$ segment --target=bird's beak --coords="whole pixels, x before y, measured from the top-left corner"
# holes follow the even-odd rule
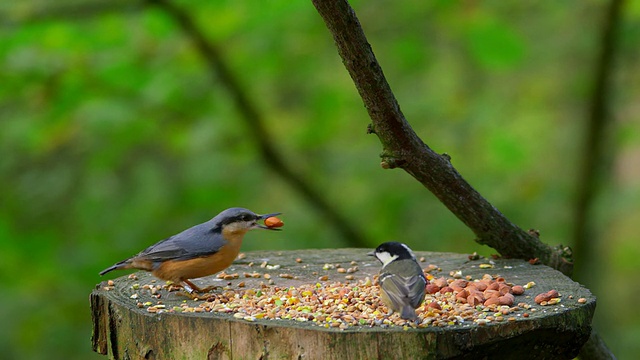
[[[375,251],[370,251],[372,252],[368,252],[367,255],[370,256],[375,256]]]
[[[264,220],[270,217],[276,216],[281,214],[283,214],[279,212],[277,213],[273,213],[261,215],[258,216],[257,220]],[[266,227],[268,226],[258,223],[256,223],[256,226],[263,229],[272,230],[277,230],[277,231],[281,230],[280,228]]]
[[[267,219],[267,218],[275,216],[282,214],[283,213],[279,212],[277,213],[272,213],[263,215],[259,215],[258,219],[261,220]]]

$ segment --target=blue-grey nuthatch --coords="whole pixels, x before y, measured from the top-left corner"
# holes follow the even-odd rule
[[[423,302],[425,295],[425,288],[427,281],[422,269],[417,262],[413,253],[407,245],[397,242],[385,242],[377,247],[373,252],[367,254],[375,257],[383,264],[378,280],[381,290],[381,298],[383,302],[390,310],[389,315],[394,312],[399,312],[402,319],[415,320],[417,317],[415,311]]]
[[[201,289],[189,280],[214,274],[229,267],[238,255],[244,235],[251,229],[258,228],[279,230],[257,223],[261,220],[281,214],[277,213],[262,215],[258,215],[249,210],[242,208],[228,208],[208,221],[190,228],[150,246],[131,258],[121,261],[102,271],[100,276],[117,269],[137,269],[149,271],[157,278],[179,284],[191,295],[194,291],[202,293],[210,290],[210,288]]]

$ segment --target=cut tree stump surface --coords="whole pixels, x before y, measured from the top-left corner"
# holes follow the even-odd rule
[[[158,286],[164,283],[144,271],[114,279],[112,285],[103,280],[90,295],[93,324],[92,344],[95,351],[115,359],[478,359],[486,358],[509,359],[572,359],[589,336],[596,300],[590,291],[557,271],[543,265],[532,265],[522,260],[510,259],[489,260],[484,258],[472,260],[465,254],[416,252],[417,258],[424,257],[423,268],[438,267],[429,272],[436,278],[443,277],[450,279],[456,271],[464,278],[481,279],[484,274],[503,277],[507,283],[519,285],[535,282],[534,286],[515,298],[515,303],[526,303],[531,308],[518,310],[496,321],[494,312],[486,313],[491,321],[468,321],[417,328],[405,326],[349,326],[344,329],[320,326],[311,321],[278,320],[236,317],[233,312],[185,312],[180,309],[198,307],[205,300],[190,300],[177,291],[160,290],[155,294],[144,285]],[[263,286],[286,288],[320,283],[320,287],[340,280],[349,290],[368,277],[372,280],[380,269],[379,261],[365,254],[371,249],[323,249],[274,252],[248,252],[224,272],[228,274],[238,273],[241,277],[230,280],[217,279],[215,275],[193,281],[199,286],[220,285],[228,288],[213,291],[209,296],[231,291],[242,294],[251,289],[258,290]],[[534,296],[553,289],[560,293],[561,301],[554,305],[541,306],[534,302]],[[325,264],[341,264],[343,268],[354,267],[357,262],[357,271],[343,274]],[[244,278],[244,273],[260,273],[260,278]],[[265,262],[270,265],[280,265],[277,269],[259,266]],[[263,274],[270,274],[273,284],[269,285]],[[233,299],[227,305],[233,309]],[[432,300],[428,294],[425,304]],[[389,320],[397,319],[395,313]]]

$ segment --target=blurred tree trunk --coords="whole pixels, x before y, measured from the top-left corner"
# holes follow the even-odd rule
[[[573,252],[576,259],[575,277],[578,281],[588,284],[595,278],[599,263],[596,249],[600,242],[597,236],[598,231],[594,225],[595,221],[593,214],[594,200],[601,184],[606,180],[604,174],[608,162],[605,158],[605,144],[609,134],[612,121],[609,105],[611,101],[612,87],[612,76],[617,49],[616,38],[622,19],[623,0],[610,0],[603,23],[600,44],[600,52],[594,68],[594,84],[590,104],[590,108],[583,151],[583,161],[577,180],[577,194],[574,230]],[[594,330],[590,339],[580,352],[580,359],[611,359],[615,358],[606,345]]]
[[[614,66],[614,61],[616,50],[616,33],[621,23],[623,0],[611,0],[602,27],[602,32],[600,42],[600,52],[594,67],[594,83],[590,103],[582,154],[582,162],[577,179],[577,184],[573,238],[573,249],[575,257],[580,260],[576,265],[575,279],[583,281],[587,281],[591,278],[589,269],[593,269],[592,265],[596,262],[595,247],[598,242],[595,236],[594,222],[591,217],[594,200],[599,187],[605,179],[603,175],[607,161],[605,157],[605,145],[609,132],[612,120],[609,105],[612,92],[611,79]]]

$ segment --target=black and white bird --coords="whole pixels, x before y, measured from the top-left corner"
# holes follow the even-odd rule
[[[405,244],[398,242],[386,242],[381,244],[373,251],[367,254],[376,257],[382,264],[382,268],[378,280],[381,290],[381,300],[390,309],[389,316],[394,312],[400,313],[401,318],[409,320],[416,320],[417,318],[415,311],[422,303],[425,297],[425,287],[427,284],[427,280],[411,249]]]

